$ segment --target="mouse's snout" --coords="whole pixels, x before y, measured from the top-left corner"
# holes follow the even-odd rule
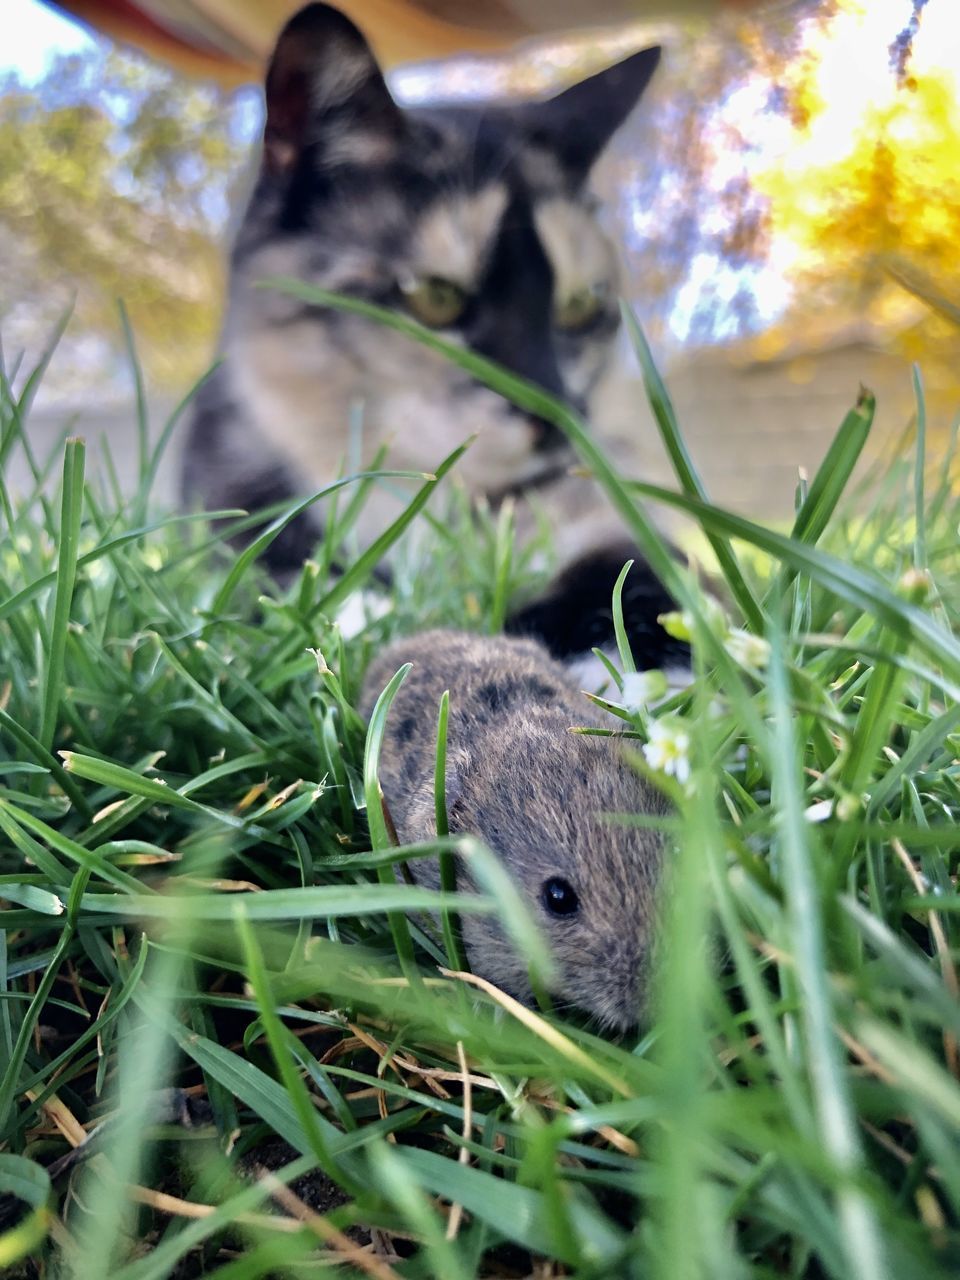
[[[624,1031],[637,1025],[644,1013],[646,1005],[646,968],[645,957],[637,950],[621,960],[615,960],[609,972],[607,984],[590,1010],[604,1029]]]
[[[571,936],[551,939],[559,969],[558,998],[574,1005],[595,1017],[603,1029],[622,1031],[636,1025],[643,1016],[648,1002],[650,975],[650,950],[645,930],[634,933],[628,930],[623,932],[607,931],[590,939]]]

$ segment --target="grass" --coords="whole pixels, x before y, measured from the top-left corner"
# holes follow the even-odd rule
[[[228,512],[220,525],[154,512],[149,491],[157,466],[140,412],[140,489],[130,497],[86,482],[82,441],[64,443],[59,503],[37,492],[17,503],[0,482],[5,531],[0,558],[0,1194],[0,1261],[6,1275],[131,1280],[176,1276],[510,1277],[937,1279],[960,1268],[960,1026],[957,871],[960,800],[960,553],[949,463],[930,473],[920,379],[915,446],[855,485],[851,475],[868,436],[873,402],[862,395],[799,503],[791,534],[765,529],[711,506],[641,334],[634,333],[655,415],[678,475],[675,495],[619,477],[568,411],[468,354],[452,357],[564,429],[686,611],[698,678],[662,709],[629,709],[615,682],[607,697],[641,747],[655,719],[681,728],[689,744],[690,785],[654,773],[675,804],[666,826],[675,850],[656,1018],[641,1033],[607,1042],[583,1023],[513,1006],[461,972],[454,912],[499,909],[534,965],[537,945],[493,857],[477,849],[487,892],[470,903],[402,882],[392,868],[406,857],[450,857],[442,794],[434,844],[397,851],[377,797],[377,750],[389,688],[367,733],[354,709],[366,663],[387,637],[439,624],[498,630],[509,601],[537,585],[532,552],[514,546],[510,513],[471,515],[449,458],[370,555],[357,553],[351,528],[370,481],[347,481],[330,504],[325,547],[283,593],[260,572],[258,556],[290,511],[243,557],[224,551],[224,533],[246,521]],[[668,554],[639,497],[692,512],[710,543],[739,616],[724,622]],[[397,568],[387,611],[345,639],[335,619],[391,546]],[[45,359],[20,401],[0,379],[0,462],[28,442],[26,417]],[[443,928],[427,932],[422,908],[441,902]]]

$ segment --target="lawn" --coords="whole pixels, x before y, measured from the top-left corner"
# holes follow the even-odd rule
[[[450,851],[449,837],[415,849],[394,848],[377,796],[377,742],[390,693],[381,700],[369,736],[355,710],[365,666],[387,638],[440,624],[496,632],[509,606],[546,580],[550,546],[516,549],[509,509],[472,515],[448,458],[377,547],[359,554],[351,530],[372,480],[348,480],[326,504],[327,539],[296,581],[279,589],[257,563],[288,509],[240,556],[224,540],[250,521],[228,512],[217,522],[154,510],[149,489],[174,421],[154,438],[140,413],[140,487],[133,497],[85,480],[83,442],[67,439],[51,459],[33,459],[38,491],[16,501],[0,482],[0,1258],[5,1275],[129,1279],[199,1276],[549,1277],[737,1280],[741,1277],[935,1280],[960,1270],[960,1026],[957,870],[960,799],[960,554],[952,453],[928,466],[923,399],[895,457],[852,479],[873,415],[869,393],[854,403],[817,475],[799,489],[794,527],[771,531],[709,505],[640,334],[634,334],[655,412],[678,474],[673,496],[618,476],[567,411],[470,356],[457,359],[565,430],[681,606],[669,625],[691,635],[696,680],[664,704],[645,705],[625,646],[607,695],[637,762],[670,796],[671,878],[654,1018],[637,1033],[604,1040],[587,1022],[514,1006],[459,971],[456,911],[498,908],[537,964],[529,922],[496,875],[481,898],[443,897],[444,929],[422,912],[437,896],[395,875],[397,864]],[[659,502],[692,512],[723,583],[721,612],[668,553],[649,514]],[[0,462],[29,443],[29,408],[44,366],[15,394],[0,386]],[[669,771],[648,744],[669,732],[684,764]],[[373,575],[388,548],[396,570],[387,589]]]

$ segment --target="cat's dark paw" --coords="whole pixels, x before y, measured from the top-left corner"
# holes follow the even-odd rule
[[[552,582],[544,595],[517,610],[508,618],[504,628],[509,634],[531,636],[541,641],[555,658],[568,663],[587,655],[594,647],[613,652],[615,645],[612,599],[616,580],[628,560],[635,561],[625,581],[621,597],[625,627],[636,665],[641,670],[664,668],[687,668],[690,664],[689,646],[667,634],[657,617],[678,607],[634,545],[624,542],[585,553]]]

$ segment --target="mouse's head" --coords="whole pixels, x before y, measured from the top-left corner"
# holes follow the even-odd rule
[[[606,814],[663,813],[666,803],[623,758],[615,741],[605,737],[570,734],[569,716],[560,710],[510,717],[486,743],[482,759],[457,758],[448,787],[448,810],[451,832],[469,832],[481,838],[503,861],[552,952],[556,975],[551,992],[559,1010],[572,1005],[593,1015],[605,1029],[624,1029],[635,1023],[646,1007],[654,952],[664,841],[657,831],[610,821]],[[463,920],[464,939],[473,968],[517,998],[533,999],[527,972],[496,917],[466,916]]]

